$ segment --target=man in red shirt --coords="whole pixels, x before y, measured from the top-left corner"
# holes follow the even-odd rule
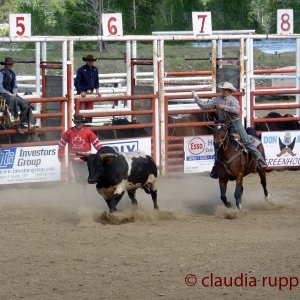
[[[87,181],[87,167],[85,163],[76,154],[76,152],[84,152],[91,153],[91,143],[97,151],[102,147],[100,142],[94,133],[88,128],[84,127],[84,125],[87,121],[83,115],[74,115],[73,121],[75,126],[67,130],[62,136],[59,143],[58,154],[58,158],[61,162],[64,157],[65,147],[68,143],[68,147],[69,161],[71,162],[74,175],[76,181],[82,183]]]

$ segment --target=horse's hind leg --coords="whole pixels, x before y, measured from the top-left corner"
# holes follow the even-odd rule
[[[221,197],[220,197],[222,201],[227,208],[230,208],[231,207],[231,203],[227,201],[226,193],[228,180],[219,178],[219,184],[221,193]]]
[[[269,194],[267,189],[266,174],[265,170],[261,168],[258,168],[258,173],[261,181],[260,181],[264,191],[265,200],[270,202],[271,198]]]
[[[237,177],[236,182],[236,187],[234,195],[236,202],[236,207],[237,209],[241,209],[242,205],[241,204],[242,200],[243,188],[243,174],[239,174],[241,175]]]

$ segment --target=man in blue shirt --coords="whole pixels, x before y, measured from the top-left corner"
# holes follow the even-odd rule
[[[24,132],[21,126],[22,122],[28,122],[28,130],[30,131],[34,130],[35,126],[35,120],[32,112],[31,105],[25,100],[18,95],[17,94],[17,85],[16,74],[12,70],[14,62],[11,57],[6,57],[3,63],[2,61],[0,65],[4,65],[4,68],[0,70],[0,94],[5,97],[9,112],[10,112],[15,119],[20,118],[20,124],[16,126],[17,133],[24,134]],[[18,110],[20,110],[20,116],[18,116]]]
[[[77,71],[77,72],[75,80],[75,86],[77,93],[77,95],[79,95],[84,98],[85,98],[87,94],[93,93],[94,89],[98,97],[100,97],[101,96],[99,92],[99,86],[98,69],[94,66],[94,62],[98,59],[93,57],[93,55],[86,55],[88,56],[82,58],[82,60],[86,62],[86,64],[80,67]],[[89,102],[91,103],[82,103],[80,109],[93,109],[93,102]]]

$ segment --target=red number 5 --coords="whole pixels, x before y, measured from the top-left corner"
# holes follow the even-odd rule
[[[116,22],[117,19],[115,17],[111,17],[108,21],[108,30],[111,35],[116,35],[117,33],[117,26],[115,25],[113,25],[110,23],[115,22]]]
[[[21,36],[23,35],[25,31],[25,27],[23,23],[24,21],[24,17],[16,17],[16,25],[17,29],[19,26],[20,30],[21,31],[17,30],[16,33],[17,35]]]

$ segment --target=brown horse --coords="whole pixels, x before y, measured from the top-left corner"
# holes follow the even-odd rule
[[[206,126],[189,126],[187,127],[183,127],[169,128],[168,132],[169,136],[176,136],[180,137],[185,136],[209,135],[212,134],[212,127]],[[176,118],[169,115],[168,118],[168,124],[190,123],[195,122],[208,122],[212,120],[210,116],[209,116],[205,113],[199,113],[197,114],[188,114],[184,115],[181,117]]]
[[[238,140],[229,134],[227,126],[222,123],[214,125],[214,133],[213,133],[216,152],[216,163],[219,179],[219,183],[221,194],[221,200],[227,208],[231,207],[231,203],[227,201],[226,194],[227,185],[228,181],[236,180],[236,187],[234,195],[236,202],[236,208],[240,210],[243,191],[243,177],[251,173],[258,172],[264,192],[265,200],[270,200],[270,198],[267,190],[266,175],[265,170],[257,167],[257,159],[243,147]],[[259,144],[258,149],[264,157],[264,149],[262,144]]]

